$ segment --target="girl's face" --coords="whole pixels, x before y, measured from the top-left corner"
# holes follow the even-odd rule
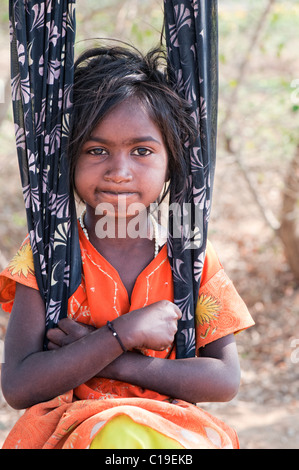
[[[142,103],[136,98],[131,98],[116,106],[94,129],[88,140],[83,146],[75,169],[75,186],[78,194],[94,212],[99,204],[112,204],[116,216],[127,216],[127,213],[120,213],[120,207],[128,209],[131,204],[138,203],[146,208],[158,198],[167,179],[168,169],[168,157],[162,134],[157,126],[150,118]]]

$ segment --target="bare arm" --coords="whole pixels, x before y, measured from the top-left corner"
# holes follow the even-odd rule
[[[39,292],[17,284],[14,306],[8,326],[5,341],[5,362],[2,367],[2,387],[4,395],[9,404],[16,408],[26,408],[38,402],[50,399],[73,388],[87,380],[100,369],[119,356],[122,352],[111,335],[105,334],[105,330],[98,330],[63,348],[51,351],[43,351],[43,345],[45,330],[45,314],[44,305]],[[101,349],[101,361],[99,361],[99,343],[105,346]]]
[[[129,352],[119,357],[104,369],[99,372],[97,376],[119,380],[157,391],[162,394],[192,402],[215,401],[228,401],[234,397],[238,390],[240,379],[240,371],[237,350],[233,334],[229,335],[209,344],[200,350],[201,357],[195,358],[176,360],[159,359],[145,356],[137,352]],[[86,327],[69,320],[63,331],[59,328],[49,332],[49,337],[54,341],[48,345],[54,348],[62,347],[64,343],[76,340],[77,335],[89,333]]]
[[[41,401],[45,401],[74,388],[90,379],[116,359],[123,354],[121,347],[106,326],[84,336],[79,332],[70,343],[58,349],[43,352],[43,345],[45,330],[45,308],[39,292],[25,286],[17,284],[15,299],[5,339],[5,362],[2,367],[2,390],[7,401],[13,408],[26,408]],[[138,311],[131,312],[116,319],[114,323],[118,333],[127,348],[146,347],[153,349],[162,349],[170,345],[173,340],[177,327],[177,321],[181,314],[177,307],[166,301],[162,301]]]
[[[192,403],[217,401],[221,402],[231,400],[237,393],[240,381],[240,372],[238,356],[235,341],[233,335],[229,335],[210,344],[203,348],[201,357],[185,359],[169,360],[148,357],[135,353],[128,353],[117,359],[99,374],[104,377],[117,379],[159,392],[174,398],[179,398]]]

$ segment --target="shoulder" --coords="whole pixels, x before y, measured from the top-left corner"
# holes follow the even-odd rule
[[[223,269],[223,267],[213,246],[211,242],[208,240],[207,242],[206,251],[203,269],[201,281],[201,286],[202,286],[206,283],[218,272]]]
[[[8,265],[7,268],[8,273],[12,276],[15,276],[27,278],[31,275],[35,275],[33,256],[29,235],[27,235],[16,254],[14,256]]]
[[[33,256],[29,236],[27,235],[20,247],[5,269],[0,274],[0,303],[2,303],[2,308],[7,311],[11,311],[13,301],[15,296],[16,287],[16,283],[38,290],[38,287],[35,275]]]
[[[225,336],[239,332],[253,325],[254,322],[244,302],[238,293],[233,283],[228,276],[219,260],[217,253],[210,242],[207,243],[206,255],[196,309],[195,318],[197,328],[196,335],[198,348]]]

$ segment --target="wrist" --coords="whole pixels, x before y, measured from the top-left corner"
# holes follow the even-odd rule
[[[113,325],[116,331],[124,346],[128,351],[132,350],[136,348],[142,347],[142,340],[136,328],[136,320],[134,315],[135,311],[132,311],[122,315],[113,321]]]
[[[118,342],[123,351],[124,352],[126,353],[128,351],[121,338],[118,334],[114,327],[113,322],[108,321],[107,324],[108,329],[110,330],[112,334]]]

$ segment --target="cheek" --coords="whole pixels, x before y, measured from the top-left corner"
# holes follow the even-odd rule
[[[163,169],[162,171],[164,175],[164,180],[166,183],[169,179],[170,175],[169,166],[170,162],[169,153],[165,144],[164,143],[163,160],[163,165],[162,163]]]
[[[73,173],[73,181],[74,189],[77,193],[78,191],[79,186],[80,188],[80,179],[78,171],[78,165],[76,165],[76,166]]]
[[[164,166],[165,176],[164,181],[165,183],[169,181],[170,177],[169,159],[168,155],[166,155],[166,156],[165,167]]]
[[[74,189],[79,197],[84,200],[84,190],[87,186],[88,178],[86,172],[79,159],[75,167],[73,175]]]

